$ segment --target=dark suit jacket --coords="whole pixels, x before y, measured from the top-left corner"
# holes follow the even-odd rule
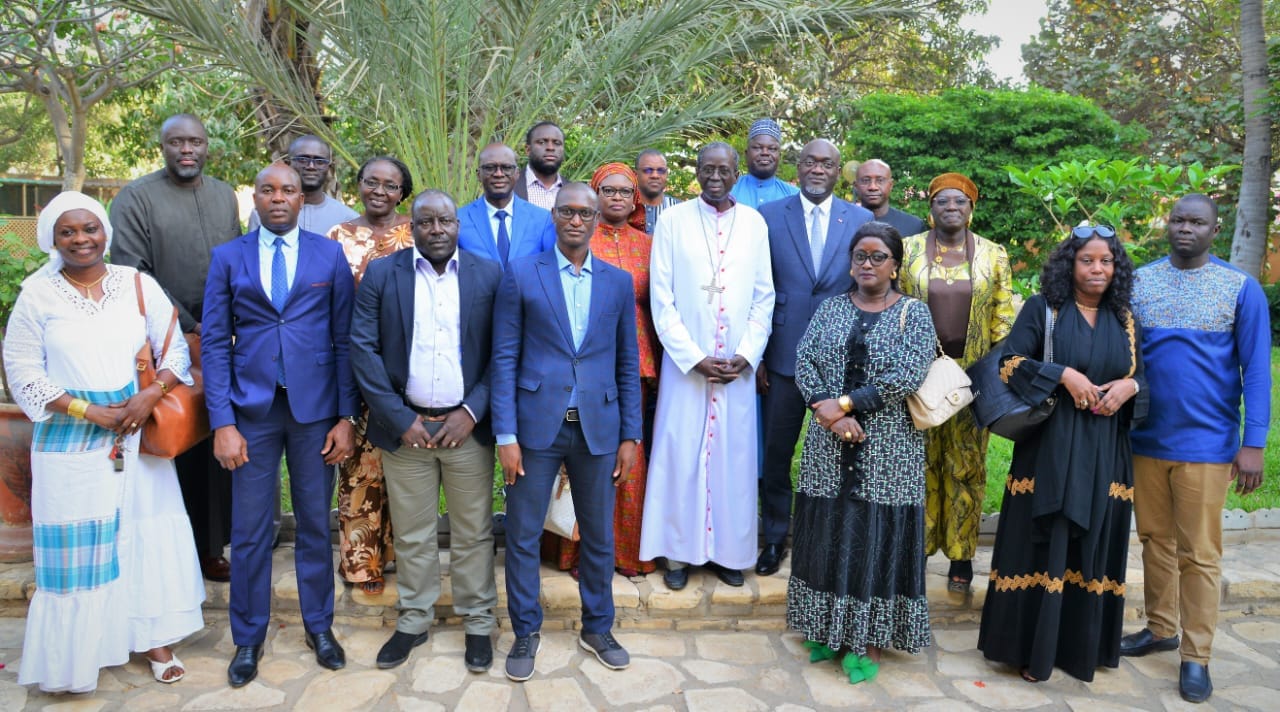
[[[552,248],[556,240],[556,235],[550,212],[513,195],[508,224],[510,243],[508,263],[516,258],[538,254]],[[496,238],[489,220],[484,195],[458,210],[459,226],[458,247],[499,263],[500,259],[496,246]]]
[[[353,371],[370,412],[367,432],[370,442],[383,450],[394,451],[401,445],[400,438],[417,416],[407,403],[405,395],[413,337],[417,248],[410,247],[369,263],[356,295],[351,334]],[[458,278],[461,357],[465,404],[478,420],[472,436],[485,445],[493,444],[487,416],[489,409],[489,371],[494,297],[502,276],[501,266],[464,250],[458,250]]]
[[[303,424],[329,418],[358,415],[360,399],[349,361],[349,333],[354,287],[351,271],[339,244],[317,234],[299,230],[299,251],[294,280],[283,310],[278,312],[262,287],[257,229],[213,249],[205,291],[202,330],[202,354],[206,400],[212,428],[236,424],[237,409],[255,418],[265,418],[275,397],[278,356],[283,353],[288,384],[293,384],[288,401],[294,418]]]
[[[554,249],[510,263],[495,301],[491,415],[494,434],[515,433],[521,445],[538,449],[550,448],[559,430],[575,384],[583,433],[592,454],[599,455],[615,452],[622,441],[641,438],[641,411],[633,281],[630,274],[594,257],[588,325],[580,348],[575,350]]]
[[[798,195],[767,203],[759,208],[768,228],[774,286],[776,294],[772,330],[764,355],[766,369],[789,377],[794,375],[798,343],[818,306],[830,296],[848,291],[853,287],[848,254],[851,238],[860,226],[872,220],[872,213],[868,210],[833,196],[822,263],[816,270],[812,262],[802,196]]]

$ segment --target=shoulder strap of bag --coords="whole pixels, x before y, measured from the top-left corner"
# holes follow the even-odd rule
[[[1056,318],[1056,314],[1046,302],[1046,325],[1043,348],[1044,362],[1049,363],[1053,363],[1053,334]]]
[[[178,322],[178,313],[175,305],[172,317],[160,355],[155,360],[157,364],[163,363],[169,347]],[[142,316],[144,320],[144,331],[146,328],[146,311],[142,288],[141,277],[141,272],[135,272],[135,289],[139,312]]]

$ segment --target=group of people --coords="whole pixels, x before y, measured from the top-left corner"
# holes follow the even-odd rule
[[[1171,256],[1136,271],[1113,227],[1082,224],[1045,260],[1039,293],[1015,313],[1007,252],[970,229],[980,190],[967,176],[947,172],[930,182],[928,224],[889,205],[894,178],[884,160],[862,161],[854,177],[857,205],[834,195],[843,164],[838,147],[822,138],[803,145],[796,162],[798,187],[777,179],[782,129],[769,118],[751,124],[743,179],[733,147],[711,142],[697,156],[698,197],[680,203],[666,194],[667,162],[657,150],[597,168],[588,184],[563,179],[564,132],[545,121],[526,132],[523,170],[512,147],[494,142],[478,152],[479,198],[461,207],[442,190],[416,191],[407,165],[391,156],[368,159],[355,175],[361,214],[324,193],[335,172],[330,146],[308,135],[256,176],[249,233],[241,235],[229,186],[203,173],[208,143],[201,121],[184,113],[161,126],[164,168],[125,187],[107,212],[80,193],[61,193],[41,214],[38,239],[52,261],[25,282],[3,345],[14,398],[34,421],[33,494],[38,590],[32,601],[20,680],[50,690],[92,691],[100,669],[144,652],[162,683],[185,674],[169,647],[203,625],[201,576],[231,579],[232,687],[256,677],[270,621],[270,557],[279,531],[280,457],[286,457],[297,532],[295,559],[306,642],[324,668],[343,668],[346,654],[332,630],[334,584],[327,514],[336,479],[340,516],[338,572],[369,597],[382,593],[387,562],[396,561],[400,615],[376,665],[398,667],[428,638],[441,586],[435,511],[441,490],[449,506],[451,606],[464,621],[466,669],[489,670],[497,619],[492,515],[495,456],[505,482],[506,588],[513,642],[504,669],[512,681],[532,678],[540,640],[540,558],[574,572],[582,597],[581,647],[611,670],[629,666],[629,654],[613,635],[612,576],[646,574],[665,561],[664,585],[678,591],[700,565],[728,586],[743,586],[745,569],[772,576],[791,553],[787,624],[805,636],[812,661],[837,660],[853,684],[875,678],[885,648],[915,653],[931,642],[924,561],[939,549],[949,558],[948,589],[968,593],[985,485],[986,434],[966,408],[937,428],[917,430],[906,407],[939,353],[968,365],[999,349],[1002,379],[1026,402],[1060,401],[1037,433],[1016,443],[993,558],[978,647],[1035,682],[1060,667],[1084,681],[1119,658],[1182,646],[1182,695],[1205,700],[1221,552],[1220,511],[1230,480],[1244,493],[1260,484],[1269,400],[1267,307],[1256,282],[1210,255],[1218,208],[1203,194],[1182,197],[1168,219]],[[182,338],[161,349],[171,320],[196,339],[213,437],[172,462],[139,452],[138,432],[161,396],[191,377],[192,355]],[[1121,637],[1129,516],[1136,500],[1150,629]],[[550,501],[571,496],[579,535],[573,541],[542,532]],[[162,356],[157,383],[138,391],[131,359],[146,341]],[[802,428],[806,431],[797,482],[790,465]]]

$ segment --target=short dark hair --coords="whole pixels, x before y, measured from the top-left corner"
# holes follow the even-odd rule
[[[302,141],[311,140],[317,141],[326,147],[332,157],[332,148],[329,143],[320,137],[313,134],[303,134],[293,139],[290,143],[287,151],[288,155],[293,155],[295,152],[295,146]]]
[[[696,162],[696,167],[701,168],[705,154],[713,150],[727,150],[732,157],[733,164],[736,166],[739,162],[739,155],[735,148],[726,142],[712,142],[702,147],[698,152]]]
[[[401,187],[400,198],[397,202],[397,205],[408,197],[413,195],[413,180],[409,168],[402,161],[395,157],[387,155],[381,155],[366,160],[360,167],[356,176],[357,187],[363,179],[367,168],[374,162],[387,162],[395,166],[401,175]]]
[[[1130,311],[1135,267],[1118,236],[1103,237],[1096,232],[1084,238],[1070,236],[1059,244],[1044,263],[1041,274],[1041,293],[1050,307],[1056,310],[1061,308],[1069,300],[1074,299],[1074,259],[1079,250],[1092,240],[1101,240],[1109,247],[1114,259],[1113,278],[1101,301],[1109,306],[1115,314],[1123,319]]]
[[[665,157],[663,153],[656,149],[648,148],[640,151],[636,156],[633,167],[638,173],[639,169],[639,164],[642,159],[647,156],[655,156],[661,158],[665,161]]]
[[[532,139],[532,135],[537,129],[548,126],[556,128],[563,136],[564,132],[562,128],[558,126],[554,121],[547,120],[536,123],[528,129],[525,135],[525,145],[530,146]]]
[[[1207,195],[1202,193],[1190,193],[1178,199],[1175,204],[1184,202],[1195,203],[1200,203],[1210,207],[1214,215],[1215,221],[1219,216],[1219,208],[1215,201]]]
[[[897,228],[887,223],[878,221],[872,221],[864,224],[856,231],[851,241],[848,253],[850,260],[862,240],[872,238],[880,239],[889,249],[891,257],[899,267],[899,271],[904,262],[904,250],[902,238]],[[891,287],[896,291],[899,287],[899,278],[896,276],[891,279]]]

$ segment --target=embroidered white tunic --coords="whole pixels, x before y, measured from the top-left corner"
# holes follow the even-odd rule
[[[730,568],[744,569],[755,561],[757,532],[757,402],[754,369],[760,362],[771,328],[774,299],[767,226],[756,210],[739,205],[719,214],[701,198],[666,208],[655,228],[651,259],[650,292],[655,327],[664,350],[642,526],[640,558],[645,561],[659,556],[696,565],[712,561]],[[693,367],[706,357],[730,359],[741,354],[751,366],[730,384],[712,384]]]

